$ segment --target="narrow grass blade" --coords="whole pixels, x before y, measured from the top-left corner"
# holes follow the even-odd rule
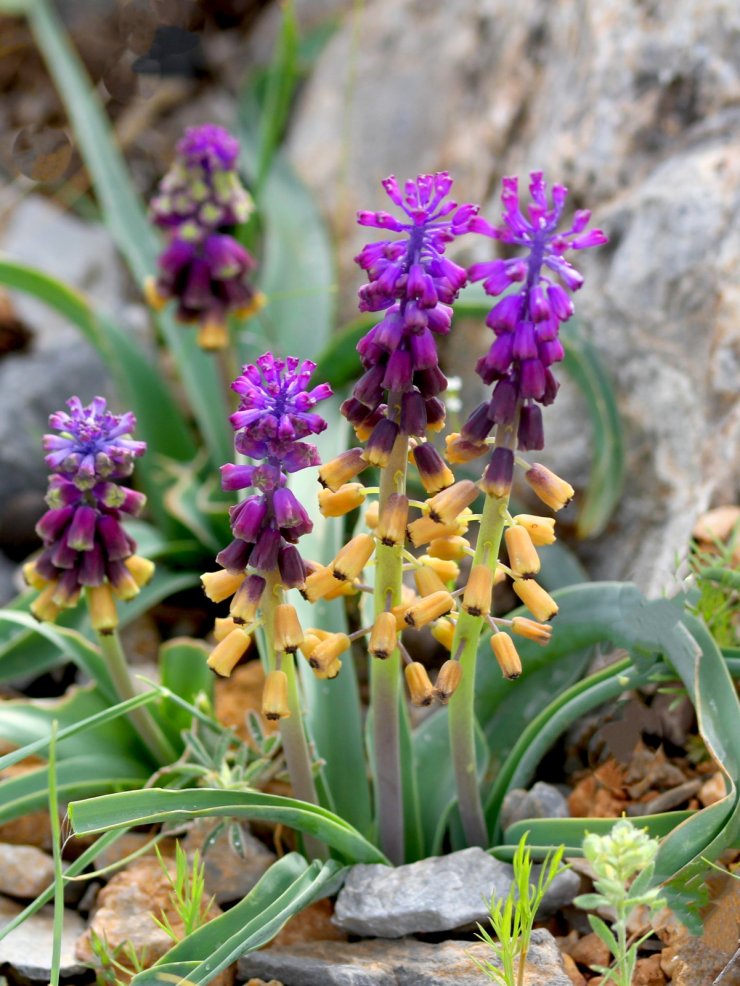
[[[64,885],[61,855],[61,837],[56,779],[56,754],[57,724],[56,720],[51,723],[48,768],[48,799],[50,818],[53,861],[54,865],[54,912],[52,949],[50,979],[50,986],[58,986],[60,975],[62,939],[64,916]]]

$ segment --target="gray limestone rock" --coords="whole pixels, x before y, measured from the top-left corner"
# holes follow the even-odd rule
[[[565,797],[558,788],[545,782],[537,781],[529,791],[519,788],[511,789],[505,796],[501,811],[501,825],[504,830],[516,822],[530,818],[566,818],[570,816],[567,801]]]
[[[241,979],[277,979],[286,986],[438,986],[448,983],[458,986],[483,986],[491,980],[475,966],[473,959],[494,961],[493,954],[486,944],[463,941],[446,941],[435,945],[410,939],[388,941],[379,939],[352,943],[330,942],[314,942],[294,946],[289,949],[269,949],[244,955],[239,961],[238,974]],[[544,928],[533,932],[525,979],[526,986],[570,986],[570,980],[564,972],[560,953],[552,936]]]
[[[51,971],[51,961],[53,934],[53,908],[47,905],[0,941],[0,967],[7,965],[21,977],[48,983]],[[84,973],[87,969],[75,956],[75,945],[85,926],[81,917],[71,910],[64,910],[60,973],[63,978]],[[4,927],[22,911],[23,907],[0,896],[0,929]]]
[[[54,866],[52,858],[35,846],[0,843],[0,893],[23,899],[33,899],[45,890],[54,881]]]
[[[512,883],[512,867],[494,858],[479,848],[469,848],[445,856],[433,857],[394,868],[379,864],[360,864],[351,868],[337,899],[334,922],[345,931],[360,935],[398,938],[408,934],[437,932],[474,927],[477,923],[486,921],[490,896],[505,897]],[[579,880],[575,874],[567,872],[556,879],[544,899],[541,914],[549,913],[554,903],[558,908],[578,894]]]

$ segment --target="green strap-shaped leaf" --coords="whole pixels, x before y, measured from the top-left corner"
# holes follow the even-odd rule
[[[242,817],[281,823],[313,836],[335,850],[349,862],[387,863],[383,854],[350,825],[328,810],[293,799],[264,793],[202,789],[179,791],[148,789],[73,802],[68,809],[75,833],[95,833],[111,828],[142,824],[181,822],[200,817]]]
[[[212,704],[214,688],[214,673],[207,667],[208,647],[200,641],[178,638],[166,642],[160,649],[159,657],[162,685],[187,702],[194,703],[199,696],[204,695]],[[192,717],[188,711],[170,699],[164,697],[156,713],[157,720],[179,750],[182,745],[181,732],[191,725]]]
[[[289,918],[314,900],[331,892],[341,878],[342,869],[335,861],[306,863],[302,856],[292,852],[275,863],[244,899],[228,911],[197,930],[175,946],[152,967],[133,978],[131,986],[149,986],[186,980],[194,986],[207,983],[241,956],[262,946],[272,939]]]

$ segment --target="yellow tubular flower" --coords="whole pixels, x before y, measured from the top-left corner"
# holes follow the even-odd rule
[[[396,618],[392,612],[381,612],[376,619],[371,632],[368,647],[368,651],[372,656],[381,660],[387,659],[395,650],[397,643],[397,623]]]
[[[526,514],[520,514],[513,517],[514,522],[527,530],[534,545],[537,546],[549,545],[555,542],[556,538],[554,531],[555,527],[555,519]]]
[[[540,560],[528,532],[523,526],[516,525],[506,529],[504,536],[509,557],[510,567],[522,578],[528,578],[540,572]]]
[[[288,702],[288,679],[284,672],[279,670],[273,670],[267,675],[262,696],[262,713],[267,720],[274,721],[291,716]]]
[[[446,704],[458,686],[462,677],[463,672],[459,661],[453,660],[448,660],[442,666],[438,674],[434,689],[435,696],[442,704]]]
[[[545,504],[555,511],[559,511],[571,501],[574,495],[573,487],[541,464],[535,463],[525,472],[525,479],[536,494]]]
[[[498,632],[491,635],[491,648],[505,678],[512,680],[518,678],[522,672],[521,659],[511,638],[506,632]]]
[[[412,703],[419,706],[427,706],[431,704],[435,696],[435,692],[425,667],[418,662],[411,662],[405,666],[404,673],[410,696]]]
[[[350,483],[342,486],[336,491],[329,489],[322,489],[319,493],[319,509],[324,517],[340,517],[361,506],[365,499],[365,490],[361,483]]]
[[[404,618],[407,625],[415,629],[419,629],[451,611],[455,605],[454,599],[448,591],[438,591],[422,599],[410,607],[405,614]]]
[[[550,595],[532,579],[514,580],[513,589],[524,605],[528,607],[536,620],[542,622],[547,622],[557,614],[559,607]]]
[[[463,597],[463,609],[471,615],[477,617],[486,616],[490,613],[493,584],[493,574],[487,565],[475,565],[471,570]]]
[[[237,628],[232,630],[219,641],[207,660],[207,665],[218,674],[228,678],[236,665],[249,648],[252,638],[241,629]]]

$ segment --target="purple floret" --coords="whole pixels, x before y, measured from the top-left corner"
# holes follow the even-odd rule
[[[177,145],[177,152],[181,159],[190,166],[198,166],[209,170],[229,170],[235,167],[239,152],[239,142],[225,128],[211,123],[205,123],[187,129]]]

